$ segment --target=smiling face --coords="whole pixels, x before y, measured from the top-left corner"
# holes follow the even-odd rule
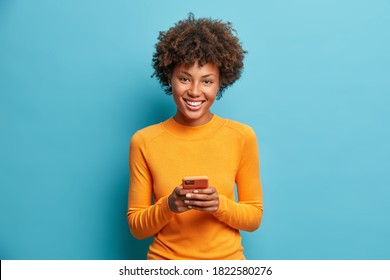
[[[173,70],[171,80],[172,91],[173,97],[177,107],[177,111],[174,119],[181,124],[191,126],[203,125],[211,120],[213,115],[210,111],[211,106],[215,100],[220,85],[219,76],[219,70],[217,66],[211,62],[201,66],[196,61],[192,66],[188,67],[182,64],[176,65]]]

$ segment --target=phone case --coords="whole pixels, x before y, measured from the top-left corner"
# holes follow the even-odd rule
[[[208,186],[208,177],[206,176],[187,176],[182,179],[182,184],[183,188],[188,189],[200,189],[207,188]]]

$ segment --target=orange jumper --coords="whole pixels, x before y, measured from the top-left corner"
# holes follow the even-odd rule
[[[130,182],[127,217],[131,232],[138,239],[146,238],[154,235],[154,239],[149,248],[148,259],[245,259],[239,230],[254,231],[260,226],[263,210],[261,185],[259,171],[259,160],[257,142],[255,133],[249,126],[214,115],[211,121],[201,126],[183,126],[171,118],[164,122],[144,128],[135,133],[131,140],[129,161],[130,171]],[[182,177],[204,175],[209,176],[209,185],[217,189],[220,201],[219,209],[213,214],[192,210],[178,214],[171,211],[168,204],[168,197],[181,182]],[[236,202],[234,188],[236,183],[237,187],[238,201]]]

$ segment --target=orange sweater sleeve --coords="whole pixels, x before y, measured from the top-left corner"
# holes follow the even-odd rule
[[[144,154],[144,142],[141,135],[140,136],[137,132],[132,138],[130,142],[129,165],[130,169],[130,184],[128,200],[128,207],[127,218],[130,230],[134,237],[141,239],[156,235],[170,220],[174,214],[170,209],[168,203],[168,197],[164,197],[160,199],[154,204],[152,206],[153,182]]]
[[[259,227],[262,219],[263,210],[262,197],[262,190],[260,178],[260,168],[258,148],[256,136],[253,130],[249,129],[244,142],[239,167],[236,176],[236,181],[238,197],[238,202],[231,200],[224,195],[220,195],[220,206],[214,216],[229,226],[238,230],[253,231]]]

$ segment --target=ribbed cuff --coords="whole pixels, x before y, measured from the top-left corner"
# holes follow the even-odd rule
[[[213,214],[215,217],[220,218],[224,216],[227,210],[228,201],[227,197],[223,195],[219,195],[219,207],[217,211]]]
[[[166,197],[162,197],[158,202],[159,203],[161,203],[161,212],[165,218],[169,219],[176,213],[172,211],[169,206],[169,202],[168,200],[169,196],[164,196]]]

